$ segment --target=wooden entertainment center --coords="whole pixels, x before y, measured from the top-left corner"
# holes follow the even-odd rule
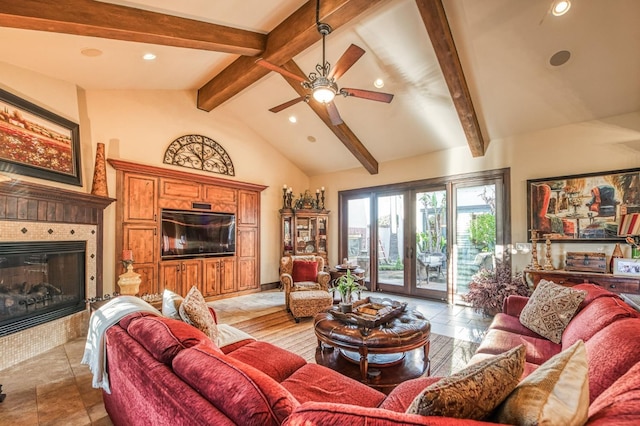
[[[161,293],[166,288],[184,296],[193,285],[197,286],[205,298],[212,299],[259,291],[260,287],[260,258],[259,254],[260,220],[260,194],[266,186],[150,166],[109,158],[108,163],[117,170],[116,257],[116,277],[125,271],[119,261],[123,249],[132,250],[134,255],[134,270],[142,276],[139,295]],[[162,260],[161,255],[162,234],[161,219],[162,208],[199,212],[233,213],[236,218],[236,255],[201,257],[191,257],[182,259]]]

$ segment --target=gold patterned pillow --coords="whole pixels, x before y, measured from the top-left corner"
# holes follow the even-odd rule
[[[588,420],[589,400],[589,389],[587,355],[583,340],[579,340],[570,347],[549,359],[519,383],[514,390],[498,408],[494,413],[494,420],[498,423],[524,425],[560,425],[575,426],[582,425]]]
[[[524,345],[520,345],[508,351],[471,365],[457,373],[442,379],[424,389],[413,401],[407,410],[407,413],[429,416],[441,416],[480,420],[485,418],[508,396],[517,385],[524,370],[526,352]]]
[[[561,343],[562,334],[570,321],[576,313],[581,303],[584,299],[586,295],[585,291],[573,289],[569,287],[565,287],[543,279],[539,283],[525,306],[521,312],[520,317],[520,323],[531,330],[548,339],[557,344]]]
[[[179,310],[180,316],[184,322],[194,326],[211,338],[214,343],[217,341],[218,333],[217,326],[202,295],[195,285],[189,291],[180,305]]]

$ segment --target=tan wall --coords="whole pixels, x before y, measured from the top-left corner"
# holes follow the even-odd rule
[[[232,118],[216,111],[208,113],[195,108],[195,93],[175,91],[83,91],[68,83],[57,81],[0,63],[0,86],[68,118],[80,122],[81,130],[84,188],[69,187],[90,193],[96,142],[105,143],[108,157],[161,166],[172,167],[162,164],[164,151],[174,139],[186,134],[203,134],[221,144],[230,155],[236,170],[235,180],[257,183],[269,186],[262,194],[261,283],[278,281],[279,219],[278,209],[282,206],[282,184],[287,184],[301,190],[326,187],[326,206],[331,211],[330,248],[330,263],[337,262],[337,192],[341,190],[505,167],[511,167],[512,185],[512,241],[526,241],[526,179],[620,169],[640,166],[640,112],[599,121],[582,123],[519,136],[508,140],[493,140],[483,158],[472,158],[467,148],[442,151],[420,157],[380,164],[378,175],[371,175],[362,168],[327,175],[308,177],[277,151],[271,148],[261,137]],[[115,252],[112,237],[115,233],[115,206],[111,205],[105,212],[105,291],[115,291]],[[612,246],[572,245],[571,250],[593,250],[600,248],[610,254]],[[107,166],[110,195],[115,196],[115,172]],[[553,249],[560,253],[568,248],[554,244]],[[15,175],[17,179],[30,180],[26,177]]]

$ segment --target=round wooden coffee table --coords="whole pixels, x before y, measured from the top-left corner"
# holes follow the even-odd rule
[[[381,390],[391,389],[403,381],[423,375],[425,371],[430,375],[429,345],[430,341],[430,323],[420,312],[413,310],[406,310],[388,322],[374,328],[366,328],[340,320],[332,315],[330,311],[319,313],[314,320],[314,330],[319,343],[316,352],[316,362]]]

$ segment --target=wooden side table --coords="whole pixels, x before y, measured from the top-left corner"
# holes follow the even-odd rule
[[[584,283],[590,283],[598,285],[608,290],[619,294],[623,293],[640,294],[640,279],[631,277],[617,276],[612,274],[579,272],[560,270],[551,270],[553,271],[526,269],[525,274],[532,283],[534,287],[543,279],[565,286],[572,286]]]

